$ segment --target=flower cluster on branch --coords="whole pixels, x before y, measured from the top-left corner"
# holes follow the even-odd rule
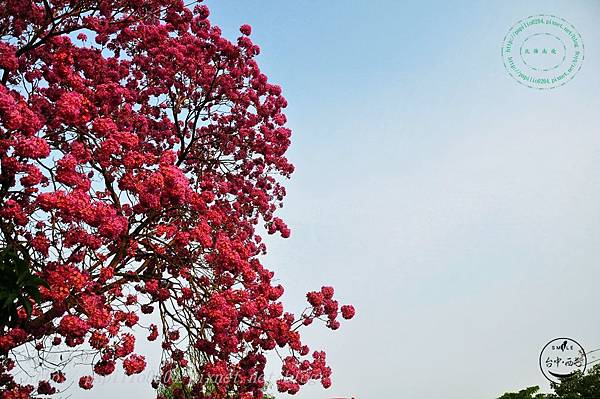
[[[328,388],[331,374],[322,351],[312,352],[301,340],[299,328],[321,318],[331,330],[339,327],[338,315],[349,320],[355,313],[349,304],[339,308],[330,286],[308,294],[309,308],[299,317],[285,311],[281,299],[283,288],[273,282],[274,273],[263,266],[259,257],[267,252],[259,232],[290,237],[289,227],[275,215],[286,193],[282,183],[295,169],[285,156],[291,137],[283,111],[287,104],[280,87],[269,82],[254,59],[261,49],[250,40],[251,26],[243,25],[236,43],[224,38],[218,26],[211,25],[206,5],[186,5],[180,0],[5,0],[0,9],[0,248],[14,251],[33,273],[48,284],[39,286],[39,301],[32,298],[18,309],[18,318],[0,326],[0,397],[6,399],[55,394],[67,380],[61,364],[35,386],[14,379],[16,352],[30,344],[35,350],[37,363],[45,363],[55,347],[92,352],[90,373],[79,378],[80,388],[92,389],[95,375],[108,376],[121,366],[127,375],[139,374],[147,367],[145,357],[135,352],[136,331],[146,329],[148,341],[160,340],[163,353],[162,380],[169,384],[168,374],[176,368],[189,366],[188,350],[193,347],[199,372],[216,376],[237,375],[236,379],[211,388],[210,398],[261,398],[267,350],[285,351],[279,391],[293,393],[310,380],[319,380]],[[208,397],[202,380],[186,380],[196,398]],[[154,318],[155,324],[141,326],[140,314]]]

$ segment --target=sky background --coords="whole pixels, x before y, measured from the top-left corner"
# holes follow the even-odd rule
[[[587,350],[600,348],[600,127],[600,1],[342,1],[208,0],[212,22],[222,27],[226,37],[236,39],[241,23],[253,25],[252,39],[261,46],[260,65],[271,81],[282,85],[289,104],[287,115],[294,134],[289,156],[297,168],[288,184],[287,204],[281,214],[292,228],[291,239],[269,239],[270,252],[265,261],[286,288],[285,300],[288,310],[302,311],[307,291],[333,284],[340,302],[355,304],[358,316],[334,332],[316,324],[304,331],[304,340],[314,349],[325,349],[333,371],[333,387],[307,386],[295,397],[302,399],[353,397],[358,399],[419,398],[472,399],[495,398],[505,392],[536,384],[549,389],[538,367],[538,354],[547,341],[562,335],[576,339]],[[516,83],[504,69],[500,53],[501,41],[514,22],[533,14],[552,14],[565,18],[579,30],[586,48],[583,67],[571,83],[554,90],[533,90]],[[87,397],[152,397],[147,381],[98,385]],[[280,365],[275,361],[270,370],[277,373]]]

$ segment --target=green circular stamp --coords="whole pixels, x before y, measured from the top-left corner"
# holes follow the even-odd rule
[[[574,26],[564,19],[556,16],[540,14],[528,17],[519,21],[510,28],[503,41],[501,49],[501,53],[505,68],[511,77],[524,86],[536,89],[551,89],[559,87],[570,81],[581,68],[584,58],[584,46],[581,36]]]

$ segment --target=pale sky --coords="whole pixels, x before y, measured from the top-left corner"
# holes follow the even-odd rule
[[[285,300],[289,311],[302,311],[306,292],[327,284],[334,285],[339,301],[356,305],[357,317],[334,332],[316,324],[304,332],[304,340],[315,349],[325,349],[333,372],[333,387],[326,391],[318,385],[307,386],[295,397],[302,399],[353,397],[360,399],[404,398],[485,399],[532,385],[548,386],[538,367],[538,354],[547,341],[562,335],[576,339],[587,350],[600,348],[600,266],[600,0],[559,1],[342,1],[208,0],[212,22],[222,27],[226,36],[233,40],[241,23],[253,25],[252,39],[263,48],[259,61],[264,72],[283,87],[289,105],[287,114],[294,136],[289,155],[296,167],[282,214],[292,229],[291,239],[269,239],[270,252],[264,261],[286,288]],[[566,19],[578,29],[586,48],[582,70],[565,86],[552,90],[532,90],[519,84],[506,73],[499,51],[508,29],[517,21],[532,14],[552,14]],[[152,397],[148,384],[118,381],[98,385],[87,397]],[[158,346],[143,346],[143,351],[158,352]],[[280,370],[274,361],[271,371]]]

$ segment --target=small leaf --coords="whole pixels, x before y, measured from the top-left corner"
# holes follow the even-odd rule
[[[20,298],[20,301],[23,305],[27,314],[28,320],[31,316],[32,312],[32,306],[29,300],[25,298]]]

